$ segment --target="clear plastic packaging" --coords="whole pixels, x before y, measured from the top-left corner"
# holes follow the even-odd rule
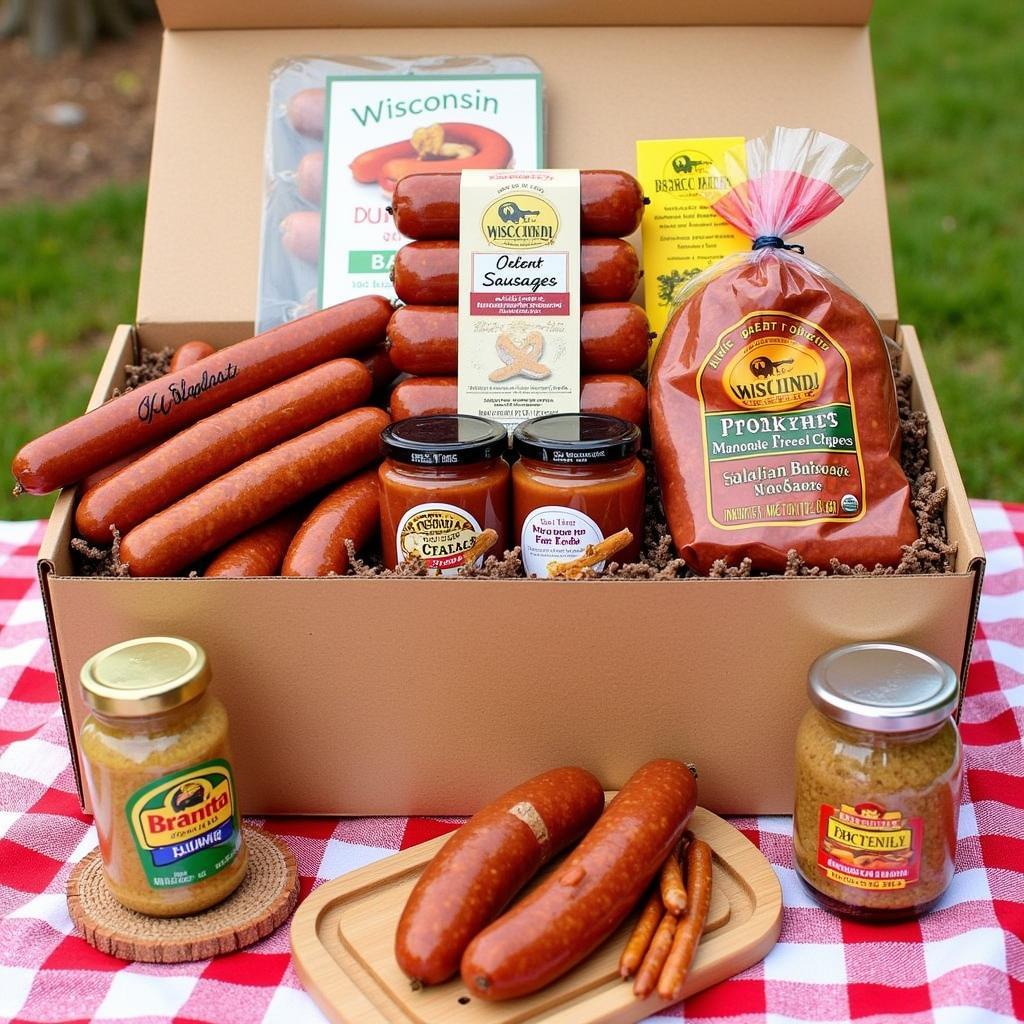
[[[911,507],[909,486],[900,464],[901,435],[890,354],[874,313],[834,275],[804,255],[803,247],[788,240],[838,208],[872,165],[858,149],[819,131],[777,127],[764,137],[746,141],[742,157],[727,151],[724,168],[709,171],[709,181],[733,182],[727,189],[703,193],[714,210],[752,240],[751,251],[729,255],[680,287],[650,375],[652,441],[668,520],[677,550],[695,572],[706,575],[718,561],[734,566],[745,560],[757,571],[784,572],[793,551],[810,565],[827,570],[835,563],[895,566],[918,533]]]
[[[315,310],[319,306],[321,242],[321,194],[323,181],[326,86],[328,78],[339,75],[357,80],[390,79],[414,77],[470,80],[492,76],[539,79],[540,69],[528,57],[471,55],[410,58],[370,57],[336,59],[305,57],[286,60],[272,69],[264,152],[264,191],[256,327],[259,332]],[[469,97],[454,110],[442,104],[424,106],[423,115],[394,132],[396,155],[417,158],[422,152],[425,171],[445,169],[444,153],[465,154],[467,150],[461,137],[450,131],[446,140],[436,129],[447,122],[493,123],[492,112],[472,109],[480,94],[469,89]],[[512,151],[507,165],[528,169],[538,165],[543,152],[543,116],[538,108],[537,153],[531,160]],[[398,155],[400,143],[410,144],[414,128],[424,131],[417,139],[419,149]],[[386,178],[381,185],[368,181],[367,188],[378,201],[386,194]],[[408,159],[393,162],[405,174],[414,165]]]

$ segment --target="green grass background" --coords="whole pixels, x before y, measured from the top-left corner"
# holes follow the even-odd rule
[[[1019,0],[878,0],[871,22],[901,317],[917,326],[970,495],[1024,502],[1024,162],[1024,31]],[[22,442],[83,410],[114,324],[133,320],[145,199],[143,185],[104,189],[85,201],[58,208],[30,204],[0,209],[0,457],[7,462]],[[53,497],[12,499],[6,487],[0,493],[0,519],[36,518],[48,514]]]

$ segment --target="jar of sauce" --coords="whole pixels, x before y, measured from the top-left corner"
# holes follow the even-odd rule
[[[414,555],[422,559],[426,566],[442,576],[455,576],[466,564],[482,565],[483,553],[479,554],[483,531],[493,530],[497,536],[490,549],[499,555],[506,550],[508,539],[509,469],[502,456],[508,448],[507,430],[499,423],[472,415],[438,415],[404,419],[391,424],[380,434],[385,458],[378,471],[381,487],[381,540],[384,565],[391,570]]]
[[[523,423],[513,431],[513,447],[520,457],[513,467],[513,521],[516,540],[521,544],[525,574],[547,579],[564,575],[566,567],[579,566],[595,573],[603,571],[607,558],[584,566],[589,551],[600,553],[599,545],[628,528],[630,539],[610,552],[619,564],[637,560],[642,540],[645,503],[645,470],[637,455],[642,437],[638,426],[616,417],[596,414],[563,414],[540,417]]]
[[[909,918],[930,909],[944,892],[953,875],[961,780],[961,743],[952,717],[958,701],[958,676],[945,662],[912,648],[891,643],[859,643],[839,648],[817,659],[809,673],[811,705],[798,730],[794,847],[797,871],[816,902],[841,915],[871,920]]]
[[[177,916],[201,911],[225,899],[240,885],[246,873],[247,858],[230,762],[227,713],[222,703],[207,692],[211,672],[201,646],[177,637],[145,637],[110,646],[88,660],[80,672],[85,699],[91,709],[80,734],[86,781],[92,804],[105,877],[111,892],[125,907],[153,917]]]

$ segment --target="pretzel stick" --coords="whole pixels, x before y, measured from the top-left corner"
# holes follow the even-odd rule
[[[640,998],[646,998],[655,988],[673,944],[673,939],[677,929],[678,919],[669,913],[664,913],[636,976],[633,989],[635,995]]]
[[[690,844],[686,855],[687,882],[690,898],[687,912],[679,921],[668,956],[661,971],[658,983],[658,995],[665,1000],[676,1001],[682,997],[683,988],[705,924],[710,904],[712,877],[712,857],[710,847],[703,840],[695,839]]]
[[[471,547],[462,552],[465,566],[471,565],[480,557],[492,548],[497,541],[498,536],[495,530],[488,528],[477,534]]]
[[[582,555],[570,561],[552,561],[547,564],[548,577],[555,578],[577,579],[587,575],[591,567],[607,559],[630,544],[633,539],[633,534],[627,527],[595,544],[588,545]]]
[[[650,895],[633,929],[620,958],[619,969],[620,976],[624,979],[633,975],[639,967],[649,947],[664,912],[659,891],[655,888]]]
[[[687,904],[687,894],[682,875],[682,866],[680,861],[681,847],[677,846],[669,855],[662,866],[660,877],[660,895],[666,910],[679,918],[686,910]]]

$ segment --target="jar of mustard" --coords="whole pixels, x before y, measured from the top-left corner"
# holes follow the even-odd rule
[[[816,660],[809,673],[810,707],[800,725],[797,738],[794,849],[797,872],[819,904],[839,914],[871,920],[890,920],[915,916],[928,910],[947,888],[953,875],[962,768],[961,742],[952,718],[958,702],[958,677],[949,665],[919,650],[892,643],[860,643],[838,648]]]
[[[109,646],[87,661],[80,672],[85,699],[91,710],[79,734],[86,781],[93,809],[106,881],[115,897],[127,908],[155,917],[177,916],[204,910],[231,895],[246,875],[247,858],[230,762],[227,713],[222,702],[207,692],[211,676],[206,656],[200,645],[177,637],[144,637]]]

